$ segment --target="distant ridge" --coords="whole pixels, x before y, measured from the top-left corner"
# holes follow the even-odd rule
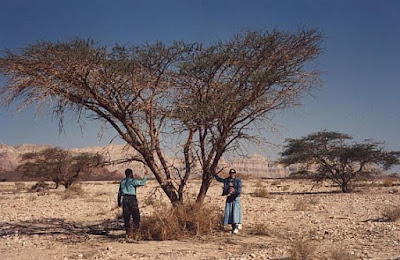
[[[219,167],[224,169],[235,168],[239,173],[253,175],[262,178],[274,178],[285,177],[289,175],[291,171],[288,167],[284,167],[266,158],[259,154],[255,154],[247,158],[237,158],[229,160],[221,160]],[[53,146],[49,145],[21,144],[23,145],[13,146],[0,143],[0,179],[13,180],[21,180],[21,175],[15,172],[15,168],[21,163],[20,156],[25,153],[39,151]],[[109,161],[119,161],[138,155],[130,146],[118,144],[110,144],[105,146],[99,146],[68,149],[73,152],[81,152],[98,153],[102,155]],[[146,168],[138,162],[129,162],[125,163],[107,166],[101,171],[99,179],[118,179],[124,177],[124,170],[131,167],[140,177]],[[168,162],[179,168],[183,165],[180,159],[167,157]],[[198,177],[200,173],[200,169],[198,166],[191,177]]]

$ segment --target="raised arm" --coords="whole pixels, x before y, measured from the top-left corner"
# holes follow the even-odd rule
[[[147,180],[147,176],[145,175],[142,180],[140,180],[134,179],[133,184],[135,186],[143,186],[145,185]]]
[[[215,179],[219,182],[224,182],[225,180],[226,179],[222,178],[215,173],[214,174]]]

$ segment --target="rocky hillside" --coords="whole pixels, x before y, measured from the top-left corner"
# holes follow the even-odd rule
[[[220,166],[226,169],[235,168],[239,173],[255,175],[258,177],[262,177],[266,178],[271,177],[285,177],[290,173],[290,169],[267,159],[260,155],[256,154],[249,158],[240,158],[229,160],[222,160]],[[39,151],[51,147],[48,145],[37,145],[27,144],[16,146],[12,146],[0,143],[0,179],[17,180],[21,177],[14,170],[20,163],[20,156],[25,153]],[[117,144],[111,144],[101,147],[74,148],[70,151],[77,152],[81,152],[98,153],[104,156],[107,161],[118,161],[134,156],[136,153],[131,147]],[[130,162],[107,166],[103,169],[101,175],[109,175],[110,179],[117,179],[124,176],[123,172],[127,168],[131,168],[140,175],[145,170],[144,166],[136,162]],[[169,163],[181,169],[182,165],[180,160],[175,158],[168,158]],[[200,168],[198,166],[194,173],[194,177],[200,174]]]

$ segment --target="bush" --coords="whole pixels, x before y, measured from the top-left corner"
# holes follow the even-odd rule
[[[40,181],[30,187],[28,191],[31,192],[39,192],[44,191],[49,189],[49,184],[43,181]]]
[[[311,241],[301,239],[297,239],[292,242],[291,247],[289,250],[289,259],[292,260],[305,260],[312,259],[312,257],[314,253],[316,248],[309,242]]]
[[[309,205],[307,200],[303,199],[298,199],[294,202],[293,206],[293,210],[296,211],[305,211],[307,210]]]
[[[267,225],[260,223],[258,223],[250,229],[249,233],[252,235],[267,236],[271,236],[272,234],[271,230],[267,227]]]
[[[25,183],[21,182],[15,182],[14,184],[15,188],[14,193],[19,193],[26,190],[26,186]]]
[[[144,218],[141,224],[141,239],[150,240],[170,240],[201,235],[207,235],[222,229],[222,218],[215,209],[209,208],[205,205],[201,206],[201,207],[191,203],[187,203],[180,206],[172,207],[168,207],[164,205],[155,208],[153,215],[147,218]]]
[[[394,183],[394,180],[391,178],[386,178],[382,180],[382,185],[386,187],[392,187]]]
[[[393,222],[398,221],[396,220],[400,219],[400,207],[398,206],[394,208],[391,208],[389,207],[384,210],[383,215],[386,221]]]
[[[355,260],[355,257],[348,252],[344,249],[342,248],[338,248],[340,249],[332,249],[330,253],[330,258],[328,259],[337,260]]]
[[[270,198],[271,196],[270,192],[264,187],[262,186],[260,187],[259,187],[253,192],[252,196],[257,197],[266,198]]]
[[[80,184],[73,184],[73,185],[66,189],[65,190],[63,194],[61,195],[61,199],[65,200],[68,199],[79,197],[82,197],[84,194],[85,193]]]

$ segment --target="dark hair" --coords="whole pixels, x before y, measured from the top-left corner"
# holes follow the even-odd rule
[[[131,168],[130,170],[129,168],[125,170],[125,173],[126,177],[133,176],[133,172]]]

